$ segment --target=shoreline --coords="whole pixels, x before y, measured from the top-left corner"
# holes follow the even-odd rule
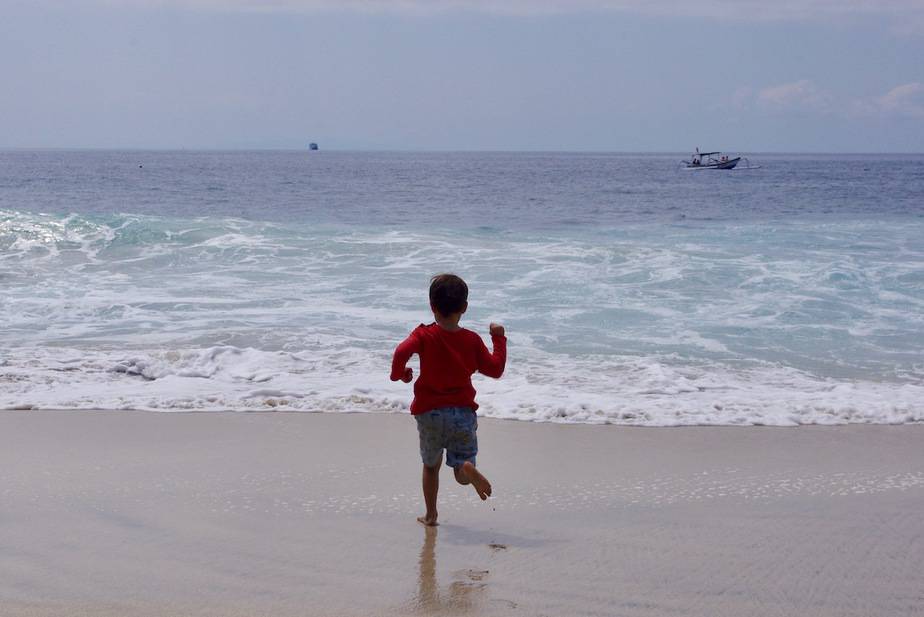
[[[924,615],[919,573],[924,569],[924,448],[924,425],[746,426],[653,427],[540,423],[479,418],[479,466],[491,481],[496,495],[484,504],[443,469],[439,501],[441,526],[430,532],[413,519],[422,512],[416,429],[407,414],[267,412],[30,411],[0,411],[0,598],[9,617],[73,615],[458,615],[780,615]]]
[[[667,429],[797,429],[813,428],[924,426],[924,419],[907,418],[903,421],[868,421],[816,422],[778,424],[761,422],[709,423],[648,424],[611,421],[588,422],[584,421],[559,421],[547,419],[535,419],[512,416],[508,417],[488,416],[478,413],[479,421],[537,425],[603,427],[622,429],[662,430]],[[269,404],[266,408],[240,409],[186,409],[144,408],[89,408],[41,407],[29,404],[0,407],[0,414],[9,413],[112,414],[197,415],[219,415],[223,414],[246,415],[301,415],[366,416],[395,416],[402,417],[411,415],[408,409],[393,411],[342,410],[328,411],[320,409],[294,409]]]

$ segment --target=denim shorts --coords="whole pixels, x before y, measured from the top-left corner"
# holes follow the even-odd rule
[[[433,467],[439,464],[443,449],[446,449],[446,465],[455,468],[461,466],[466,460],[475,464],[477,452],[477,417],[473,409],[466,407],[447,407],[429,411],[415,416],[418,429],[422,462],[425,466]]]

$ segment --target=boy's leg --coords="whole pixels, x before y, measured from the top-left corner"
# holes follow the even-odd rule
[[[467,485],[471,483],[467,475],[462,472],[462,463],[453,468],[455,478],[458,483],[462,485]]]
[[[456,408],[453,412],[453,429],[450,442],[447,446],[447,464],[453,467],[456,480],[463,485],[472,485],[481,499],[486,500],[491,494],[491,483],[476,469],[475,462],[478,453],[477,436],[477,416],[473,410],[465,408]]]
[[[492,493],[492,488],[490,483],[471,461],[466,461],[454,469],[456,479],[459,483],[465,485],[472,484],[481,500],[486,500]]]
[[[436,465],[431,467],[423,464],[422,485],[426,510],[426,514],[422,517],[418,517],[418,521],[427,526],[434,526],[438,525],[437,520],[438,516],[436,504],[439,485],[439,476],[440,466],[442,461],[440,460]]]
[[[422,480],[422,486],[426,510],[425,515],[416,519],[426,526],[437,526],[437,510],[436,503],[439,484],[439,473],[442,462],[443,440],[443,428],[444,420],[438,411],[431,411],[416,417],[420,441],[420,453],[423,465]]]

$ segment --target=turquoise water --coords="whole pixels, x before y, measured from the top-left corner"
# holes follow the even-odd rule
[[[727,172],[679,171],[679,156],[578,154],[9,152],[0,154],[0,280],[5,285],[0,322],[0,407],[371,411],[405,411],[410,388],[387,381],[393,346],[419,322],[428,321],[427,282],[433,272],[454,271],[470,282],[472,306],[463,323],[485,335],[488,321],[503,321],[510,337],[509,370],[501,381],[475,378],[483,415],[541,421],[660,425],[918,422],[924,418],[924,156],[749,156],[762,169]]]

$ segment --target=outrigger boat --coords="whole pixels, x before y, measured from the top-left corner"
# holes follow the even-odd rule
[[[742,157],[737,157],[731,158],[721,152],[700,152],[697,147],[690,161],[683,161],[686,169],[698,170],[703,169],[716,169],[729,170],[735,168],[742,159]]]

